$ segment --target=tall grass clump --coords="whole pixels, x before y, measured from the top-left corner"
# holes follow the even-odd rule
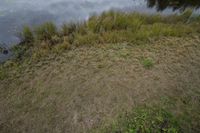
[[[93,16],[89,19],[88,24],[89,29],[96,33],[103,32],[111,31],[116,30],[131,30],[135,31],[139,29],[142,24],[143,23],[141,19],[139,18],[134,17],[129,14],[125,13],[110,11],[111,12],[106,12],[104,13],[100,16]]]
[[[163,133],[176,133],[181,132],[181,129],[179,124],[175,117],[169,112],[167,110],[158,108],[146,107],[142,107],[144,108],[139,108],[135,109],[131,112],[124,115],[120,116],[117,122],[113,124],[111,128],[107,128],[102,132],[109,133]]]
[[[27,26],[25,26],[22,31],[21,36],[21,41],[27,44],[33,43],[34,41],[34,36],[32,30]]]
[[[154,65],[154,63],[152,59],[149,58],[145,58],[141,60],[141,62],[144,68],[149,69],[153,67]]]
[[[64,23],[61,28],[61,35],[66,36],[68,36],[76,32],[77,28],[77,25],[74,23],[67,23],[69,24],[65,23]]]
[[[51,41],[53,36],[57,35],[57,27],[52,22],[48,22],[46,23],[45,23],[37,27],[35,30],[36,39],[40,41]]]

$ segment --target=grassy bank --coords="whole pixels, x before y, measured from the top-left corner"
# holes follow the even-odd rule
[[[199,17],[195,17],[191,18],[191,11],[187,11],[180,15],[163,16],[159,15],[149,15],[134,13],[125,13],[113,11],[109,11],[111,12],[106,12],[98,16],[91,16],[88,21],[84,22],[63,24],[63,26],[58,29],[52,22],[48,22],[35,28],[31,28],[27,26],[25,26],[21,34],[21,45],[14,48],[17,54],[17,57],[23,57],[25,53],[25,57],[32,56],[33,60],[39,58],[49,52],[48,51],[53,49],[56,52],[60,52],[63,50],[69,49],[75,47],[87,45],[87,46],[107,44],[110,43],[123,43],[144,44],[154,39],[164,36],[182,37],[192,35],[200,32],[199,23]]]
[[[169,133],[184,132],[199,132],[200,122],[200,57],[200,22],[198,17],[190,18],[191,12],[187,11],[180,15],[163,16],[155,15],[149,15],[134,13],[123,13],[110,11],[97,16],[92,16],[88,21],[75,24],[64,24],[61,28],[57,28],[54,24],[49,22],[34,28],[25,27],[21,35],[22,43],[13,49],[17,58],[0,65],[0,132],[6,133],[13,132],[49,132],[55,133],[59,132],[86,133],[90,132],[105,133],[165,132]]]

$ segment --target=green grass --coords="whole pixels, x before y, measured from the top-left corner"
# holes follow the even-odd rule
[[[49,41],[51,44],[52,38],[53,36],[57,35],[57,27],[52,22],[48,22],[46,23],[45,23],[37,27],[35,30],[36,39],[40,41]]]
[[[28,44],[32,44],[34,40],[34,38],[32,30],[27,26],[26,25],[23,29],[22,33],[21,34],[21,38],[22,36],[21,40],[22,42]]]
[[[89,29],[96,33],[103,32],[111,31],[116,30],[126,30],[137,31],[139,29],[143,22],[142,19],[136,17],[130,16],[133,14],[126,14],[126,13],[110,11],[111,12],[106,12],[104,13],[100,16],[99,17],[95,16],[91,17],[88,22],[88,25]]]
[[[76,33],[76,28],[77,28],[76,24],[72,23],[66,24],[66,23],[62,25],[61,30],[61,35],[64,36],[68,36],[74,33],[75,31]]]
[[[110,127],[103,130],[105,131],[102,132],[109,133],[162,133],[160,132],[169,133],[177,133],[181,132],[181,129],[179,124],[174,115],[173,115],[168,111],[165,109],[160,108],[156,107],[142,107],[135,109],[132,111],[123,115],[118,118],[117,122],[113,123],[114,124]]]
[[[156,39],[163,37],[181,37],[198,34],[200,33],[200,29],[199,16],[196,16],[189,21],[188,20],[191,14],[191,11],[186,11],[179,15],[172,15],[166,16],[141,14],[133,12],[131,13],[127,13],[116,11],[109,11],[103,13],[100,15],[94,15],[90,17],[87,21],[78,23],[66,23],[61,26],[61,28],[56,27],[55,23],[49,22],[45,23],[34,28],[26,26],[23,28],[21,35],[22,42],[18,45],[13,48],[17,61],[22,60],[26,58],[30,58],[34,60],[37,60],[43,56],[45,56],[52,51],[58,53],[76,47],[82,46],[103,45],[113,43],[127,43],[141,45],[148,44],[151,40]],[[145,60],[147,61],[142,61],[143,66],[146,68],[151,68],[154,64],[149,60]]]
[[[153,67],[154,65],[154,64],[153,60],[149,58],[144,58],[146,59],[142,59],[141,62],[144,68],[149,69]]]
[[[54,47],[58,50],[67,49],[69,49],[65,47],[72,46],[78,46],[91,45],[113,43],[123,43],[125,42],[137,44],[144,44],[148,42],[152,38],[158,38],[164,36],[176,36],[174,37],[187,36],[193,34],[199,33],[200,27],[198,16],[194,17],[188,24],[188,20],[191,14],[191,11],[186,11],[179,15],[172,15],[166,16],[141,14],[133,12],[134,13],[127,13],[116,11],[108,11],[110,12],[105,12],[100,15],[95,15],[90,17],[88,21],[79,23],[66,23],[62,25],[61,30],[55,26],[52,22],[48,22],[41,25],[37,27],[32,29],[26,26],[25,26],[22,32],[22,44],[27,45],[26,49],[28,49],[30,54],[24,54],[26,57],[39,51],[36,49],[54,49]],[[55,46],[56,45],[62,45],[60,46]]]

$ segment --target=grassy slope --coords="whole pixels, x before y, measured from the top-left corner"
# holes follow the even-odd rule
[[[145,105],[164,108],[172,113],[179,122],[183,131],[188,132],[199,132],[200,122],[200,116],[199,112],[200,106],[200,50],[200,41],[199,34],[195,33],[191,33],[191,35],[187,36],[172,37],[171,35],[166,37],[160,36],[143,43],[139,45],[134,42],[106,43],[90,46],[85,45],[67,50],[58,54],[54,53],[50,53],[36,61],[31,58],[22,62],[22,64],[8,62],[1,66],[0,95],[0,132],[58,132],[90,132],[88,131],[100,132],[104,131],[105,127],[108,127],[117,120],[118,115],[120,114]]]

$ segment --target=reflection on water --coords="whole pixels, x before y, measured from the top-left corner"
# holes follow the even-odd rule
[[[174,10],[180,10],[182,11],[189,7],[192,8],[196,8],[196,9],[200,7],[200,0],[147,0],[147,3],[148,7],[156,7],[157,11],[162,11],[166,9],[167,8],[172,8]]]

